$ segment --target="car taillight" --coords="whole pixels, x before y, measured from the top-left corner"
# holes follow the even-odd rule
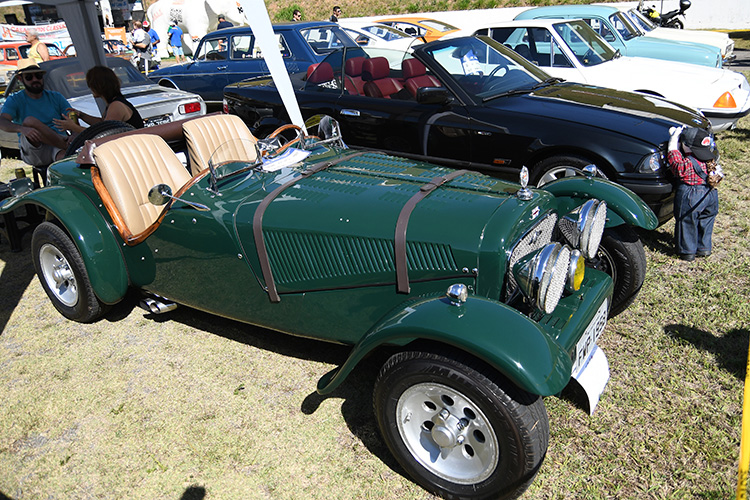
[[[188,114],[198,112],[201,110],[201,106],[199,102],[193,102],[189,103],[180,105],[178,109],[180,114]]]

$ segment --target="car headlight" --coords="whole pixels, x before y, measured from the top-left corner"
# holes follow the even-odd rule
[[[656,152],[643,158],[639,164],[637,169],[638,173],[650,174],[658,172],[662,166],[662,155],[660,152]]]
[[[560,219],[558,226],[561,232],[568,242],[574,247],[580,249],[586,259],[591,259],[596,255],[603,233],[606,221],[607,209],[606,201],[591,199],[586,202]]]
[[[520,289],[524,295],[532,301],[535,307],[547,314],[552,313],[557,305],[563,293],[568,278],[571,255],[571,249],[559,243],[550,243],[544,247],[528,254],[520,259],[513,268],[513,273]]]

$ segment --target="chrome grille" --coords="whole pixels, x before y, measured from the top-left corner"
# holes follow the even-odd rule
[[[544,217],[529,231],[522,237],[514,247],[510,255],[507,275],[508,279],[505,294],[506,299],[516,290],[517,284],[512,272],[513,267],[522,257],[547,245],[552,241],[552,237],[557,221],[557,214],[551,213]]]

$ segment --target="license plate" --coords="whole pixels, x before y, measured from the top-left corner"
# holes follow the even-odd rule
[[[608,300],[605,300],[586,329],[583,335],[579,340],[576,346],[576,353],[573,365],[572,376],[577,377],[579,373],[585,366],[595,346],[598,339],[606,326],[608,310]]]
[[[167,123],[172,122],[171,115],[164,115],[162,116],[152,117],[145,120],[145,126],[148,127]]]

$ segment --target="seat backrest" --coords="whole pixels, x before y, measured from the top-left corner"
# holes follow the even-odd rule
[[[333,69],[329,63],[324,61],[324,62],[319,63],[309,66],[307,70],[306,77],[308,83],[317,84],[330,81],[334,79]]]
[[[517,53],[523,57],[528,60],[532,60],[532,55],[528,45],[524,44],[518,44],[514,49]]]
[[[207,168],[212,154],[221,146],[231,141],[239,148],[246,141],[254,145],[257,141],[244,122],[237,115],[221,114],[214,114],[184,122],[183,128],[188,150],[190,169],[192,175],[196,175]],[[237,155],[235,159],[253,162],[257,159],[255,148],[243,148]]]
[[[377,57],[368,59],[363,62],[362,77],[365,82],[364,89],[365,96],[374,97],[383,97],[388,98],[392,95],[403,89],[403,85],[397,79],[390,77],[390,69],[388,61],[385,57]]]
[[[345,87],[348,92],[353,95],[362,94],[364,93],[364,81],[361,76],[364,62],[366,59],[363,55],[346,60],[345,65]]]
[[[421,61],[411,58],[413,59],[405,59],[402,63],[402,69],[405,82],[405,87],[408,89],[412,96],[416,97],[417,89],[424,87],[440,87],[442,86],[439,80],[432,76],[426,74],[426,68]]]
[[[130,238],[125,235],[137,236],[157,221],[163,207],[154,205],[148,201],[148,191],[157,184],[167,184],[176,192],[191,180],[191,176],[173,151],[161,137],[154,135],[141,134],[124,136],[105,143],[95,148],[93,152],[94,163],[106,193],[99,192],[101,197],[120,233],[127,242]]]

